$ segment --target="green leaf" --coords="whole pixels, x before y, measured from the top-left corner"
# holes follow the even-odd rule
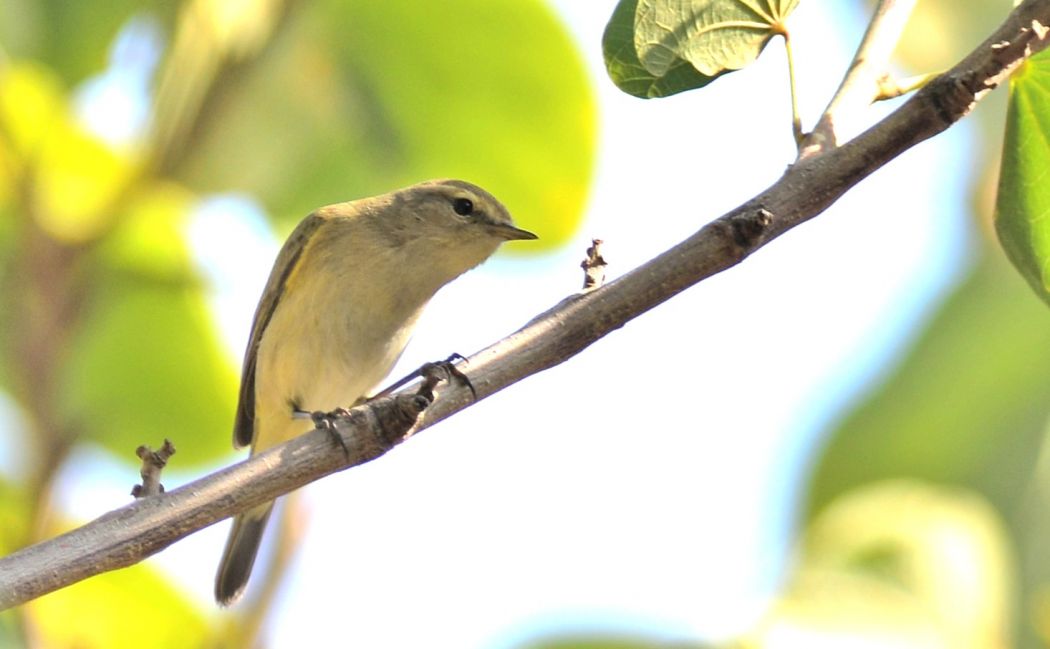
[[[213,460],[229,451],[236,385],[235,370],[218,338],[205,298],[204,288],[192,269],[180,227],[190,198],[174,188],[158,187],[141,199],[92,259],[91,273],[96,280],[83,321],[75,335],[60,383],[60,411],[82,438],[102,445],[120,458],[135,461],[134,450],[140,443],[158,447],[164,438],[170,438],[179,450],[174,462],[181,466]]]
[[[452,0],[440,3],[392,0],[386,2],[321,2],[298,5],[281,23],[270,47],[253,63],[233,70],[202,116],[195,140],[176,172],[190,185],[202,191],[248,191],[259,197],[274,214],[289,224],[320,205],[365,196],[433,177],[461,177],[484,186],[503,200],[522,226],[537,231],[547,246],[567,240],[579,224],[592,170],[596,129],[594,95],[579,55],[565,29],[539,0]]]
[[[638,0],[621,0],[617,5],[603,35],[602,45],[605,64],[611,79],[624,92],[644,99],[664,97],[685,91],[705,86],[720,75],[706,76],[700,73],[687,61],[679,60],[659,76],[650,73],[640,62],[634,43],[634,23]]]
[[[773,35],[785,32],[784,21],[799,0],[639,0],[635,16],[634,44],[641,64],[652,76],[662,76],[682,60],[689,62],[700,74],[710,77],[732,70],[743,68],[755,59]]]
[[[996,206],[995,226],[1001,243],[1008,257],[1042,299],[1050,303],[1050,49],[1037,55],[1025,63],[1011,79],[1007,121]]]

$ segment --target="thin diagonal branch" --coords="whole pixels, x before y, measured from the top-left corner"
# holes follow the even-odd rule
[[[1050,38],[1050,0],[1026,0],[1011,13],[1006,22],[961,63],[925,86],[895,112],[850,142],[794,164],[777,183],[751,200],[709,224],[683,242],[640,267],[604,286],[570,297],[508,337],[471,356],[463,367],[480,400],[526,377],[563,362],[613,330],[700,281],[733,266],[781,234],[821,213],[854,185],[909,148],[941,132],[966,115],[981,98],[1003,81],[1025,58],[1045,48]],[[316,430],[231,467],[164,494],[144,498],[63,535],[0,559],[0,609],[13,606],[103,571],[131,565],[191,533],[334,472],[374,459],[403,439],[404,428],[389,425],[389,412],[402,412],[418,398],[404,391],[354,409],[354,418],[336,423],[343,443],[334,443],[329,432]],[[473,403],[469,388],[453,382],[440,391],[413,430],[417,432]]]
[[[879,95],[879,81],[886,73],[890,57],[898,42],[917,0],[880,0],[847,72],[824,112],[800,148],[800,157],[808,157],[837,146],[841,127],[840,120],[845,116],[856,116]]]

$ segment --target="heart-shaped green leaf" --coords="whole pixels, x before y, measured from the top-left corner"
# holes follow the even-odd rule
[[[653,75],[663,75],[680,59],[688,61],[703,75],[713,76],[728,70],[740,69],[754,60],[771,37],[785,31],[784,22],[799,0],[640,0],[635,15],[635,46],[642,64]]]
[[[626,93],[645,99],[663,97],[705,86],[719,76],[706,76],[700,73],[687,61],[680,60],[660,75],[651,74],[641,63],[634,44],[634,23],[638,0],[620,0],[603,34],[603,53],[608,73],[615,84]]]
[[[745,67],[756,58],[772,36],[786,33],[784,22],[799,0],[620,0],[602,38],[607,69],[614,82],[624,91],[643,98],[661,97],[705,86],[722,74]]]

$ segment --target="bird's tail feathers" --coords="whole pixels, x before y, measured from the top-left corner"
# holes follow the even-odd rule
[[[230,606],[242,595],[248,580],[261,543],[263,533],[274,504],[270,502],[235,517],[222,558],[220,562],[215,585],[215,596],[218,603],[223,606]]]

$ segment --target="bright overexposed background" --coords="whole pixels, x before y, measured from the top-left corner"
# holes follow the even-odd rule
[[[323,480],[303,490],[309,527],[267,629],[272,647],[309,646],[510,648],[534,636],[578,631],[638,632],[674,640],[728,638],[756,624],[789,561],[796,507],[821,430],[885,369],[966,262],[967,238],[951,191],[961,179],[954,161],[967,157],[965,124],[908,152],[854,189],[820,217],[772,243],[742,264],[686,292],[613,333],[561,366],[524,381],[415,437],[374,463]],[[772,183],[794,158],[783,46],[775,40],[752,68],[721,78],[706,90],[645,102],[617,91],[605,74],[599,45],[611,3],[554,1],[585,54],[600,101],[599,161],[586,222],[571,245],[541,257],[525,255],[523,242],[443,290],[429,307],[394,376],[454,352],[467,355],[510,332],[581,286],[580,262],[591,237],[603,238],[610,280],[649,259]],[[259,293],[280,244],[248,197],[223,195],[204,202],[190,229],[199,261],[214,285],[214,307],[234,360],[241,355]],[[866,23],[855,4],[803,2],[791,19],[803,117],[809,127],[834,90]],[[218,524],[175,545],[150,560],[203,602],[210,602],[213,575],[229,524]],[[67,472],[69,509],[86,518],[109,510],[127,491],[127,474],[98,457]],[[169,488],[196,478],[174,470],[165,476]],[[874,107],[872,119],[893,106]]]

